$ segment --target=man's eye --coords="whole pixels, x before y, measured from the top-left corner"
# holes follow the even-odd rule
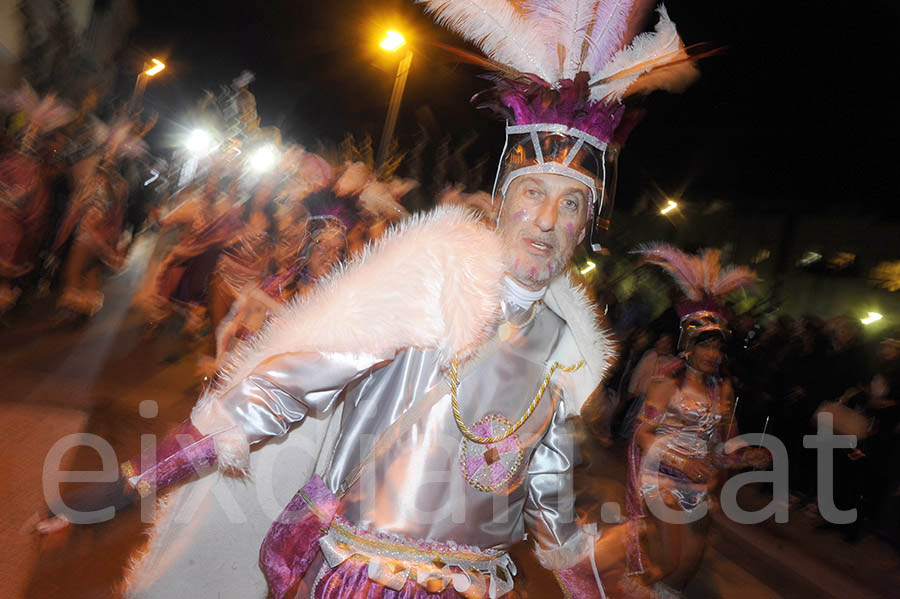
[[[573,211],[577,210],[578,206],[578,202],[574,199],[570,198],[563,199],[563,206],[568,210]]]
[[[539,197],[540,193],[536,188],[530,188],[526,189],[526,196],[532,198],[534,198]]]

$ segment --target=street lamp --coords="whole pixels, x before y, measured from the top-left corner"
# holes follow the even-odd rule
[[[660,214],[665,215],[673,210],[678,207],[678,204],[672,200],[668,200],[666,206],[660,210]]]
[[[212,147],[212,139],[209,133],[202,129],[194,129],[190,134],[185,141],[185,146],[191,154],[197,157],[202,157],[207,155]]]
[[[381,165],[385,160],[391,144],[401,101],[413,55],[412,49],[407,48],[406,53],[398,65],[384,129],[379,146],[376,165]],[[383,50],[390,52],[395,52],[406,45],[406,41],[403,35],[394,30],[388,30],[379,45]]]
[[[137,76],[131,102],[132,108],[135,108],[143,94],[148,80],[164,70],[166,67],[165,63],[156,58],[152,58],[150,64],[141,72]]]
[[[877,312],[869,311],[867,317],[861,319],[862,324],[867,325],[871,324],[880,320],[883,318],[883,315]]]
[[[271,145],[265,145],[255,150],[249,158],[249,162],[250,168],[258,173],[263,173],[273,168],[276,164],[278,155],[275,147]]]
[[[144,70],[144,74],[151,77],[154,76],[160,72],[165,69],[166,65],[158,59],[154,58],[150,60],[153,62],[152,66],[145,71]]]

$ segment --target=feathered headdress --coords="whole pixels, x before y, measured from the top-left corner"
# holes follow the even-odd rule
[[[564,174],[585,184],[592,192],[592,247],[599,249],[595,227],[608,228],[614,196],[617,151],[637,119],[621,102],[630,95],[661,89],[679,91],[686,87],[698,74],[664,7],[658,7],[659,21],[653,31],[633,35],[651,5],[644,0],[417,0],[440,22],[483,50],[487,59],[459,51],[466,58],[490,69],[499,80],[495,88],[475,97],[481,106],[492,108],[507,120],[507,141],[494,189],[504,196],[512,179],[530,173]]]
[[[726,331],[727,317],[724,302],[725,297],[734,291],[744,288],[760,281],[755,272],[749,267],[730,265],[723,268],[720,262],[721,250],[712,248],[703,249],[696,255],[688,254],[669,244],[656,243],[642,246],[635,252],[642,255],[647,262],[660,266],[670,274],[687,299],[675,307],[681,319],[681,330],[680,347],[705,332],[717,332],[724,336]]]
[[[75,117],[75,111],[64,102],[58,99],[55,94],[49,94],[41,98],[27,82],[23,82],[20,88],[7,94],[3,98],[3,104],[10,109],[23,111],[25,118],[24,132],[22,138],[23,144],[30,143],[38,134],[51,131],[68,123]]]

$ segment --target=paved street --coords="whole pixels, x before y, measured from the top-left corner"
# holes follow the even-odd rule
[[[138,452],[141,433],[159,433],[186,417],[201,386],[194,369],[201,341],[184,336],[174,324],[147,338],[139,315],[127,306],[140,279],[152,239],[146,239],[128,271],[108,282],[106,307],[94,321],[79,329],[53,328],[51,298],[31,299],[6,318],[0,334],[0,373],[5,384],[0,409],[0,487],[5,506],[0,528],[5,541],[0,549],[0,598],[101,598],[117,596],[117,583],[131,553],[143,539],[137,509],[99,526],[77,528],[43,539],[22,531],[30,516],[41,506],[41,474],[46,456],[57,441],[73,433],[93,433],[110,442],[120,459]],[[900,580],[897,552],[868,535],[854,545],[845,544],[834,531],[816,531],[814,521],[805,513],[793,512],[788,525],[742,526],[717,519],[702,570],[688,591],[689,598],[845,598],[862,599],[897,596]],[[587,448],[588,467],[580,472],[579,485],[583,492],[582,505],[620,498],[623,466],[620,449]],[[98,470],[101,466],[97,451],[82,446],[61,456],[67,469]],[[521,568],[528,573],[528,597],[556,596],[554,585],[534,568]],[[156,418],[142,418],[137,407],[146,400],[157,402],[159,410]],[[747,503],[766,501],[756,490],[747,489]]]

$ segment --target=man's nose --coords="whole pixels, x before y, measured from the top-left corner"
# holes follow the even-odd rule
[[[539,206],[535,221],[536,225],[543,231],[552,231],[555,227],[557,219],[556,200],[553,198],[548,198]]]

